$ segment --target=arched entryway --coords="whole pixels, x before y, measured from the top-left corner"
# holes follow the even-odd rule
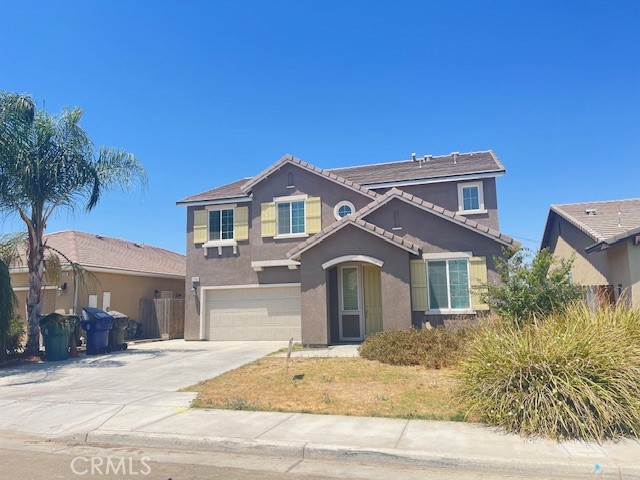
[[[329,336],[332,343],[345,342],[361,342],[367,335],[383,330],[381,284],[381,269],[383,262],[375,258],[358,255],[350,255],[336,258],[323,264],[323,268],[327,271],[327,283],[329,307]]]

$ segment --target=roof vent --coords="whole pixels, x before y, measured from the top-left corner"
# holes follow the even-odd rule
[[[456,164],[457,164],[457,158],[460,153],[461,152],[452,152],[451,155],[453,159],[453,163]]]
[[[104,239],[104,236],[100,235],[95,235],[96,237],[97,238],[101,240]]]
[[[585,209],[585,212],[587,216],[595,216],[597,213],[596,209]]]
[[[432,159],[432,155],[424,155],[423,160],[425,162],[430,161]]]
[[[412,153],[411,155],[413,163],[414,162],[416,161],[416,153]]]

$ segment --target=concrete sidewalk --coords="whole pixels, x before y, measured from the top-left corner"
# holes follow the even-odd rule
[[[380,463],[432,467],[457,468],[527,474],[590,477],[599,472],[598,478],[640,478],[640,444],[630,441],[602,445],[573,442],[558,443],[546,440],[527,440],[479,425],[449,422],[281,413],[209,410],[146,406],[143,410],[136,406],[127,406],[89,432],[57,436],[58,439],[91,443],[223,452],[238,454],[255,454],[316,459],[353,460],[364,463]]]
[[[330,459],[346,461],[507,472],[557,477],[604,478],[640,478],[640,445],[632,441],[600,445],[572,442],[558,443],[545,440],[527,440],[475,424],[414,420],[279,413],[192,409],[190,405],[196,393],[175,390],[249,362],[283,346],[283,342],[268,343],[232,342],[192,342],[171,341],[135,346],[126,352],[58,363],[24,366],[0,371],[0,432],[31,435],[58,441],[161,448],[168,451],[181,450],[265,455],[305,459]],[[352,345],[332,349],[308,351],[317,356],[354,355],[358,352]]]

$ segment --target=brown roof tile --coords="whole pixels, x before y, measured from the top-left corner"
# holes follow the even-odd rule
[[[591,237],[596,241],[600,241],[635,228],[640,227],[640,198],[631,199],[556,205],[552,205],[551,210],[561,216]],[[595,214],[590,214],[586,212],[595,210]]]
[[[140,273],[179,276],[185,277],[186,256],[160,248],[115,238],[70,230],[44,235],[47,245],[61,252],[72,261],[90,270],[90,267],[111,269],[136,272]],[[23,254],[18,266],[26,266],[26,259]],[[61,263],[67,263],[65,259],[61,257]]]
[[[452,154],[440,156],[433,156],[428,160],[423,162],[408,160],[377,164],[332,169],[331,171],[364,186],[382,183],[432,179],[445,177],[483,173],[502,173],[506,169],[492,151],[483,151],[458,154],[455,160]]]
[[[275,170],[286,161],[296,164],[363,192],[368,192],[367,185],[394,182],[418,181],[432,179],[487,173],[502,173],[506,169],[492,151],[464,153],[457,155],[455,162],[453,155],[433,156],[427,161],[422,163],[409,160],[358,166],[329,169],[323,169],[313,166],[291,155],[285,155],[256,177],[248,177],[186,198],[177,202],[178,206],[195,202],[228,199],[247,197],[246,188],[243,192],[243,185],[252,185]]]
[[[241,186],[251,179],[251,177],[247,177],[215,188],[210,190],[187,197],[177,202],[178,205],[193,203],[198,202],[223,199],[242,198],[248,196],[241,190]]]

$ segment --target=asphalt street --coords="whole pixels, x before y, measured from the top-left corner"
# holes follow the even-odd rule
[[[248,456],[216,453],[193,453],[154,449],[95,447],[76,444],[27,440],[16,438],[0,438],[0,480],[110,479],[198,480],[207,479],[244,480],[322,480],[340,479],[347,480],[422,480],[426,479],[441,480],[526,480],[531,479],[544,480],[569,478],[565,476],[530,476],[481,471],[467,471],[456,469],[414,468],[323,460],[303,460],[287,458]],[[617,478],[612,475],[601,478]]]

